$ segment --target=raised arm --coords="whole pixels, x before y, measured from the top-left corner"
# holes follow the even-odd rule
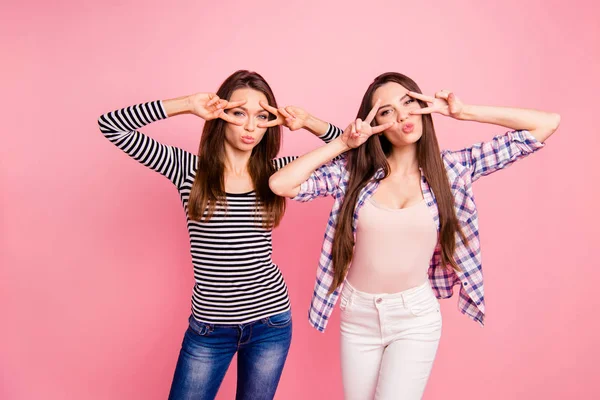
[[[510,107],[470,105],[465,104],[453,93],[445,89],[436,93],[434,97],[428,96],[413,92],[407,92],[410,96],[429,103],[429,107],[413,110],[411,114],[439,113],[459,120],[493,124],[501,126],[517,131],[527,130],[537,141],[544,142],[555,132],[560,123],[560,114],[536,110]]]
[[[342,134],[342,130],[336,126],[332,125],[325,121],[318,118],[299,107],[291,106],[276,108],[261,100],[260,105],[272,114],[276,116],[276,118],[268,122],[257,125],[262,128],[266,128],[278,125],[284,125],[291,131],[302,129],[306,129],[313,134],[326,143],[329,143]]]
[[[379,101],[368,115],[364,122],[359,119],[348,126],[342,135],[327,144],[308,153],[292,162],[271,176],[269,183],[273,192],[281,196],[292,198],[297,197],[301,190],[301,186],[304,182],[306,187],[312,187],[312,192],[328,194],[339,181],[341,172],[330,168],[334,164],[328,164],[331,160],[350,149],[362,145],[371,135],[380,133],[394,124],[392,123],[371,127],[371,123],[379,107]],[[317,170],[322,166],[326,169],[321,171]]]
[[[464,104],[450,91],[442,90],[433,97],[413,92],[407,92],[410,96],[429,103],[427,107],[414,110],[410,114],[438,113],[460,120],[494,124],[513,130],[503,135],[499,135],[490,140],[480,142],[461,150],[444,152],[445,156],[453,158],[471,170],[471,180],[474,181],[484,176],[507,167],[516,161],[536,151],[544,146],[544,141],[548,139],[558,127],[560,120],[560,114],[529,109],[505,107],[469,105]]]
[[[138,131],[142,127],[156,121],[179,114],[193,114],[207,120],[216,118],[231,119],[222,110],[236,106],[240,103],[229,103],[210,93],[200,93],[163,101],[159,100],[131,106],[106,113],[100,116],[98,120],[99,129],[108,140],[138,162],[163,175],[173,182],[176,186],[180,186],[187,173],[195,164],[195,155],[176,147],[163,144]],[[228,122],[237,123],[233,120]]]

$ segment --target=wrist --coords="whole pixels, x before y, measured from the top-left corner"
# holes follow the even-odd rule
[[[326,122],[321,120],[309,114],[304,123],[303,128],[307,130],[313,134],[317,136],[322,136],[326,134],[330,125]]]
[[[456,119],[464,121],[469,121],[474,120],[475,114],[474,106],[465,104],[466,105],[463,105],[462,109],[459,115],[456,116]]]
[[[303,128],[311,132],[312,133],[317,134],[316,130],[317,122],[316,118],[309,114],[305,121],[304,120]]]
[[[187,113],[189,113],[193,110],[191,96],[183,96],[177,98],[165,100],[162,102],[168,117]]]
[[[333,144],[338,152],[337,156],[351,149],[351,147],[346,143],[348,142],[344,141],[342,136],[339,136],[331,142],[332,146]]]

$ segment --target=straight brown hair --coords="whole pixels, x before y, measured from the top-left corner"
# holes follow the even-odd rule
[[[354,212],[359,194],[379,169],[383,169],[384,173],[383,179],[389,175],[390,169],[387,158],[392,152],[392,145],[383,134],[371,136],[363,145],[348,151],[346,167],[349,173],[349,182],[338,219],[332,247],[334,278],[329,290],[330,295],[344,280],[353,257],[355,241],[352,225]],[[439,210],[441,255],[443,265],[449,265],[456,270],[459,268],[453,256],[456,244],[455,233],[460,234],[464,242],[468,241],[461,230],[454,209],[454,200],[441,155],[431,115],[422,114],[423,133],[417,144],[417,161],[435,196]],[[410,78],[399,73],[389,72],[379,76],[371,83],[363,97],[357,116],[364,120],[373,106],[373,94],[380,87],[390,82],[398,83],[410,91],[422,93],[417,84]],[[419,100],[421,108],[427,107],[426,103]],[[374,119],[371,125],[375,125]]]
[[[227,122],[218,118],[206,122],[204,126],[198,152],[198,162],[196,175],[190,193],[188,204],[188,215],[191,220],[207,222],[212,218],[217,206],[227,208],[224,179],[225,163],[225,130]],[[274,228],[279,224],[285,211],[285,199],[273,193],[268,185],[269,178],[275,171],[275,167],[272,161],[278,154],[282,143],[282,135],[280,126],[268,127],[261,141],[253,148],[248,167],[249,172],[252,179],[257,199],[256,209],[262,211],[262,223],[265,228]],[[245,70],[239,70],[228,77],[221,85],[216,94],[222,99],[229,100],[235,90],[246,88],[257,90],[265,95],[269,104],[274,107],[278,107],[271,88],[263,77],[257,73]]]

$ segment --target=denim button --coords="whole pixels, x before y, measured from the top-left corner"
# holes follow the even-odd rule
[[[376,303],[381,303],[382,302],[382,298],[377,298],[376,301]]]

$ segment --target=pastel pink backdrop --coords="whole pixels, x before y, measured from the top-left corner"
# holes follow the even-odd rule
[[[598,212],[599,190],[597,102],[599,49],[598,7],[593,1],[529,2],[510,0],[500,4],[471,1],[417,2],[387,1],[221,2],[77,1],[4,3],[1,7],[2,95],[3,123],[1,153],[2,218],[0,296],[0,361],[1,399],[166,399],[188,315],[193,281],[184,216],[176,191],[166,179],[137,164],[108,143],[97,130],[96,119],[103,112],[140,102],[214,90],[234,70],[244,68],[258,71],[271,83],[280,104],[295,104],[339,125],[346,125],[354,116],[365,88],[378,73],[397,70],[414,78],[428,94],[443,88],[453,89],[466,103],[521,106],[561,112],[563,124],[544,150],[502,172],[480,180],[475,187],[480,217],[488,316],[483,329],[456,311],[456,297],[442,302],[445,329],[425,399],[549,399],[600,397],[597,375],[598,343]],[[294,339],[276,399],[339,399],[342,395],[339,362],[337,309],[325,335],[312,330],[306,319],[323,232],[331,200],[321,200],[308,205],[290,203],[283,224],[274,232],[274,257],[286,277],[293,306]],[[196,152],[202,123],[190,115],[144,127],[144,132],[161,141]],[[442,147],[458,148],[505,131],[496,127],[439,118],[434,118]],[[282,155],[302,154],[320,144],[307,132],[286,133]],[[234,398],[235,368],[230,369],[217,398]]]

